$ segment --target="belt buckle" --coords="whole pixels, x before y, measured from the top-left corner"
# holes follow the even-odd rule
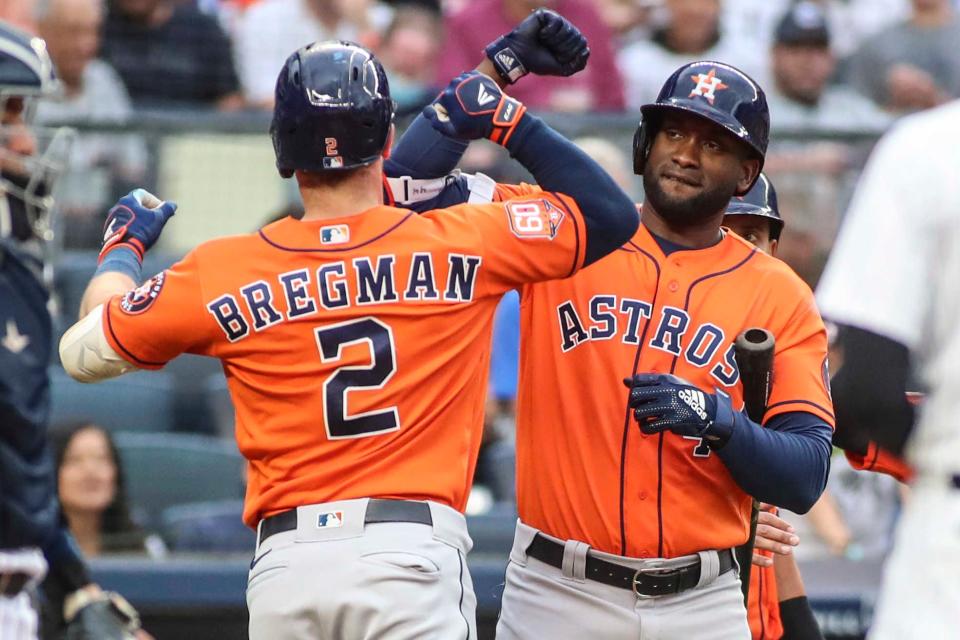
[[[636,570],[632,579],[631,588],[637,598],[653,598],[660,597],[657,595],[650,595],[638,592],[639,577],[646,574],[664,571],[663,565],[666,563],[663,559],[648,561],[650,565]]]

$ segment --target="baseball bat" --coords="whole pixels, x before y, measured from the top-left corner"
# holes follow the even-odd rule
[[[735,355],[740,375],[746,412],[752,421],[761,424],[766,411],[772,380],[772,374],[775,339],[771,332],[762,328],[749,328],[739,335],[734,343]],[[745,607],[747,606],[753,549],[759,513],[759,503],[755,499],[752,505],[749,537],[745,543],[737,547],[735,551],[740,568],[741,584]]]

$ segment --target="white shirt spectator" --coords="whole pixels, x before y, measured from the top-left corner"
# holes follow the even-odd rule
[[[697,60],[714,60],[732,65],[759,81],[759,76],[766,66],[766,58],[740,46],[730,39],[722,36],[714,46],[699,54],[675,53],[663,47],[652,40],[636,42],[622,50],[618,56],[617,62],[624,80],[624,86],[627,108],[632,111],[638,111],[641,105],[655,101],[663,84],[671,74],[684,64]]]
[[[323,25],[308,5],[308,0],[263,0],[248,8],[240,19],[235,42],[238,71],[244,96],[250,104],[264,106],[272,104],[277,75],[288,57],[298,48],[320,40],[336,39],[358,41],[361,32],[354,23],[345,19],[339,20],[335,28],[329,29]],[[374,3],[368,11],[368,18],[372,26],[378,29],[384,28],[390,19],[390,10]]]
[[[771,134],[776,135],[784,130],[813,129],[833,132],[872,131],[880,134],[888,127],[892,120],[890,116],[851,88],[840,86],[828,86],[815,105],[808,105],[789,98],[780,93],[774,85],[769,85],[766,91],[771,120]]]
[[[81,131],[72,147],[67,169],[58,183],[58,207],[67,213],[100,213],[117,195],[110,190],[115,179],[127,182],[136,182],[142,179],[146,169],[147,153],[143,140],[132,134],[86,133]],[[40,101],[37,110],[37,122],[70,122],[84,123],[127,122],[133,114],[130,98],[122,81],[114,69],[104,61],[94,58],[85,67],[79,92],[67,95],[59,101]]]
[[[877,33],[886,27],[908,17],[910,10],[910,0],[828,0],[824,3],[831,32],[834,36],[832,44],[835,54],[841,59],[853,53],[864,39]],[[766,51],[771,47],[775,25],[790,6],[793,0],[724,0],[721,22],[725,35],[746,45],[755,51]]]

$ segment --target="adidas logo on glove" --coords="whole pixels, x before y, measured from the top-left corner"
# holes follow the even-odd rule
[[[682,401],[703,420],[709,420],[705,410],[706,405],[703,392],[691,389],[682,389],[678,391],[678,398]]]

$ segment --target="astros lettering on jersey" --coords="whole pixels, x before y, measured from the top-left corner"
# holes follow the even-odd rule
[[[399,499],[432,500],[463,511],[481,438],[484,395],[470,392],[486,384],[492,317],[501,294],[531,280],[570,276],[584,263],[585,226],[576,204],[566,196],[541,192],[523,200],[480,205],[462,205],[421,215],[386,205],[352,217],[311,221],[283,219],[254,234],[217,240],[201,245],[175,266],[104,307],[103,322],[111,348],[139,368],[158,368],[183,351],[221,358],[236,411],[236,434],[239,448],[250,463],[244,521],[252,527],[262,518],[300,505],[372,496]]]
[[[621,378],[637,372],[672,372],[707,391],[722,390],[744,406],[732,342],[746,327],[759,326],[774,332],[776,343],[772,388],[765,420],[786,412],[805,411],[834,425],[826,375],[827,336],[809,288],[784,263],[765,254],[734,234],[726,234],[718,244],[701,250],[665,253],[642,224],[632,240],[620,249],[571,278],[521,288],[521,325],[525,343],[521,353],[517,425],[518,508],[521,521],[556,537],[583,541],[599,551],[634,557],[671,557],[736,546],[747,540],[752,498],[742,491],[718,456],[701,440],[668,433],[643,435],[630,417]],[[498,185],[501,198],[532,192],[530,187]]]

